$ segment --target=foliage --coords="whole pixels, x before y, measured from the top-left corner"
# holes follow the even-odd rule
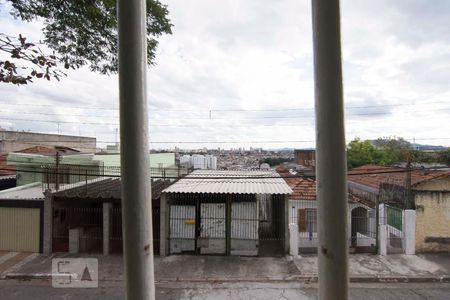
[[[59,81],[60,77],[66,75],[62,71],[55,68],[57,65],[57,60],[55,55],[47,55],[40,50],[35,44],[27,42],[25,37],[20,34],[18,38],[10,37],[0,33],[0,51],[6,52],[12,58],[4,61],[0,60],[0,82],[18,84],[26,84],[31,82],[35,78],[43,78],[48,80],[52,77]],[[17,60],[26,61],[31,67],[19,66],[17,64]],[[25,75],[18,72],[18,69],[27,69],[28,71]]]
[[[406,162],[409,156],[411,162],[428,163],[444,163],[450,166],[450,150],[431,152],[412,150],[412,145],[407,141],[402,138],[380,138],[375,141],[365,140],[363,141],[358,138],[350,142],[347,147],[347,157],[348,167],[352,168],[367,164],[390,165],[401,162]]]
[[[437,153],[438,161],[438,162],[446,164],[448,166],[450,166],[450,148],[444,151],[440,151]]]
[[[400,137],[401,138],[378,138],[374,143],[375,146],[383,151],[382,159],[379,164],[388,165],[398,162],[404,162],[407,160],[407,156],[411,154],[412,145],[404,139]]]
[[[382,161],[383,157],[383,152],[378,149],[368,140],[362,141],[358,138],[355,139],[348,144],[347,151],[347,161],[349,168],[354,168],[366,164],[378,164]]]
[[[117,44],[118,44],[116,0],[84,0],[70,1],[48,0],[8,0],[12,6],[11,14],[16,18],[26,21],[32,21],[36,19],[43,21],[44,26],[42,30],[44,35],[43,44],[53,51],[52,57],[40,54],[47,59],[52,59],[52,63],[61,63],[66,68],[78,68],[86,65],[93,71],[105,74],[116,73],[118,69]],[[147,48],[148,64],[152,66],[154,62],[158,43],[156,39],[163,34],[171,34],[172,25],[167,17],[168,13],[167,7],[156,0],[147,0]],[[18,84],[26,83],[29,75],[24,75],[21,80],[7,81]],[[26,68],[26,66],[19,67],[15,63],[13,69]],[[22,59],[22,56],[14,58]],[[14,69],[6,72],[14,72]]]

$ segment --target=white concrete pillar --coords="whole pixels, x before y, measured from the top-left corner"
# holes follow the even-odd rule
[[[385,205],[386,204],[382,203],[380,204],[379,205],[379,225],[385,225],[387,221],[386,218],[385,209]]]
[[[387,252],[387,226],[385,225],[379,225],[379,245],[378,254],[384,256],[386,256]]]
[[[414,210],[409,209],[404,211],[404,250],[406,255],[414,255],[415,253],[415,245],[416,223],[416,211]]]
[[[112,203],[108,203],[106,202],[104,203],[103,204],[103,255],[109,255],[110,253],[110,231],[111,213]]]
[[[289,237],[290,255],[294,257],[297,257],[298,255],[298,251],[299,247],[298,242],[298,225],[294,223],[290,223],[289,226]]]
[[[290,245],[290,243],[286,240],[288,239],[290,234],[289,231],[289,220],[285,219],[288,217],[289,213],[289,202],[288,195],[284,195],[284,207],[283,205],[284,212],[283,216],[284,230],[284,236],[285,240],[284,247],[284,254],[285,254],[289,253]],[[269,200],[268,201],[273,204],[273,200],[272,196],[269,196]]]
[[[73,254],[77,254],[80,253],[81,249],[80,240],[83,233],[83,229],[80,227],[75,228],[69,229],[69,253]]]

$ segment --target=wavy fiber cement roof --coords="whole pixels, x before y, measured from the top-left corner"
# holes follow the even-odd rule
[[[197,170],[186,176],[164,190],[163,193],[208,193],[231,194],[288,194],[292,193],[292,189],[286,183],[276,172],[270,171],[229,171],[207,170]]]

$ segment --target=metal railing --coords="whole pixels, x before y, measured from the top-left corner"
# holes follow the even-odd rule
[[[114,166],[103,166],[81,165],[59,164],[61,165],[43,165],[37,166],[35,173],[41,174],[42,182],[42,189],[56,191],[84,185],[87,186],[92,183],[106,179],[120,179],[121,175],[121,168]],[[164,182],[169,181],[174,181],[185,176],[193,170],[186,167],[180,166],[171,166],[173,167],[159,168],[150,168],[150,170],[152,181],[159,180]],[[20,168],[17,172],[21,172]]]

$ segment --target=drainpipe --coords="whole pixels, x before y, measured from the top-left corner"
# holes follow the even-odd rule
[[[118,0],[119,66],[120,121],[121,174],[122,188],[122,221],[126,295],[126,299],[155,299],[155,294],[153,255],[151,189],[149,151],[147,106],[146,97],[146,70],[147,66],[146,39],[146,0]]]
[[[319,273],[319,299],[332,299],[336,300],[348,298],[348,255],[347,222],[348,207],[347,200],[347,174],[345,141],[343,95],[341,54],[340,21],[339,0],[312,0],[312,7],[314,54],[315,100],[316,126],[316,169],[317,181],[318,215],[319,221],[318,225],[319,245],[318,251]]]

